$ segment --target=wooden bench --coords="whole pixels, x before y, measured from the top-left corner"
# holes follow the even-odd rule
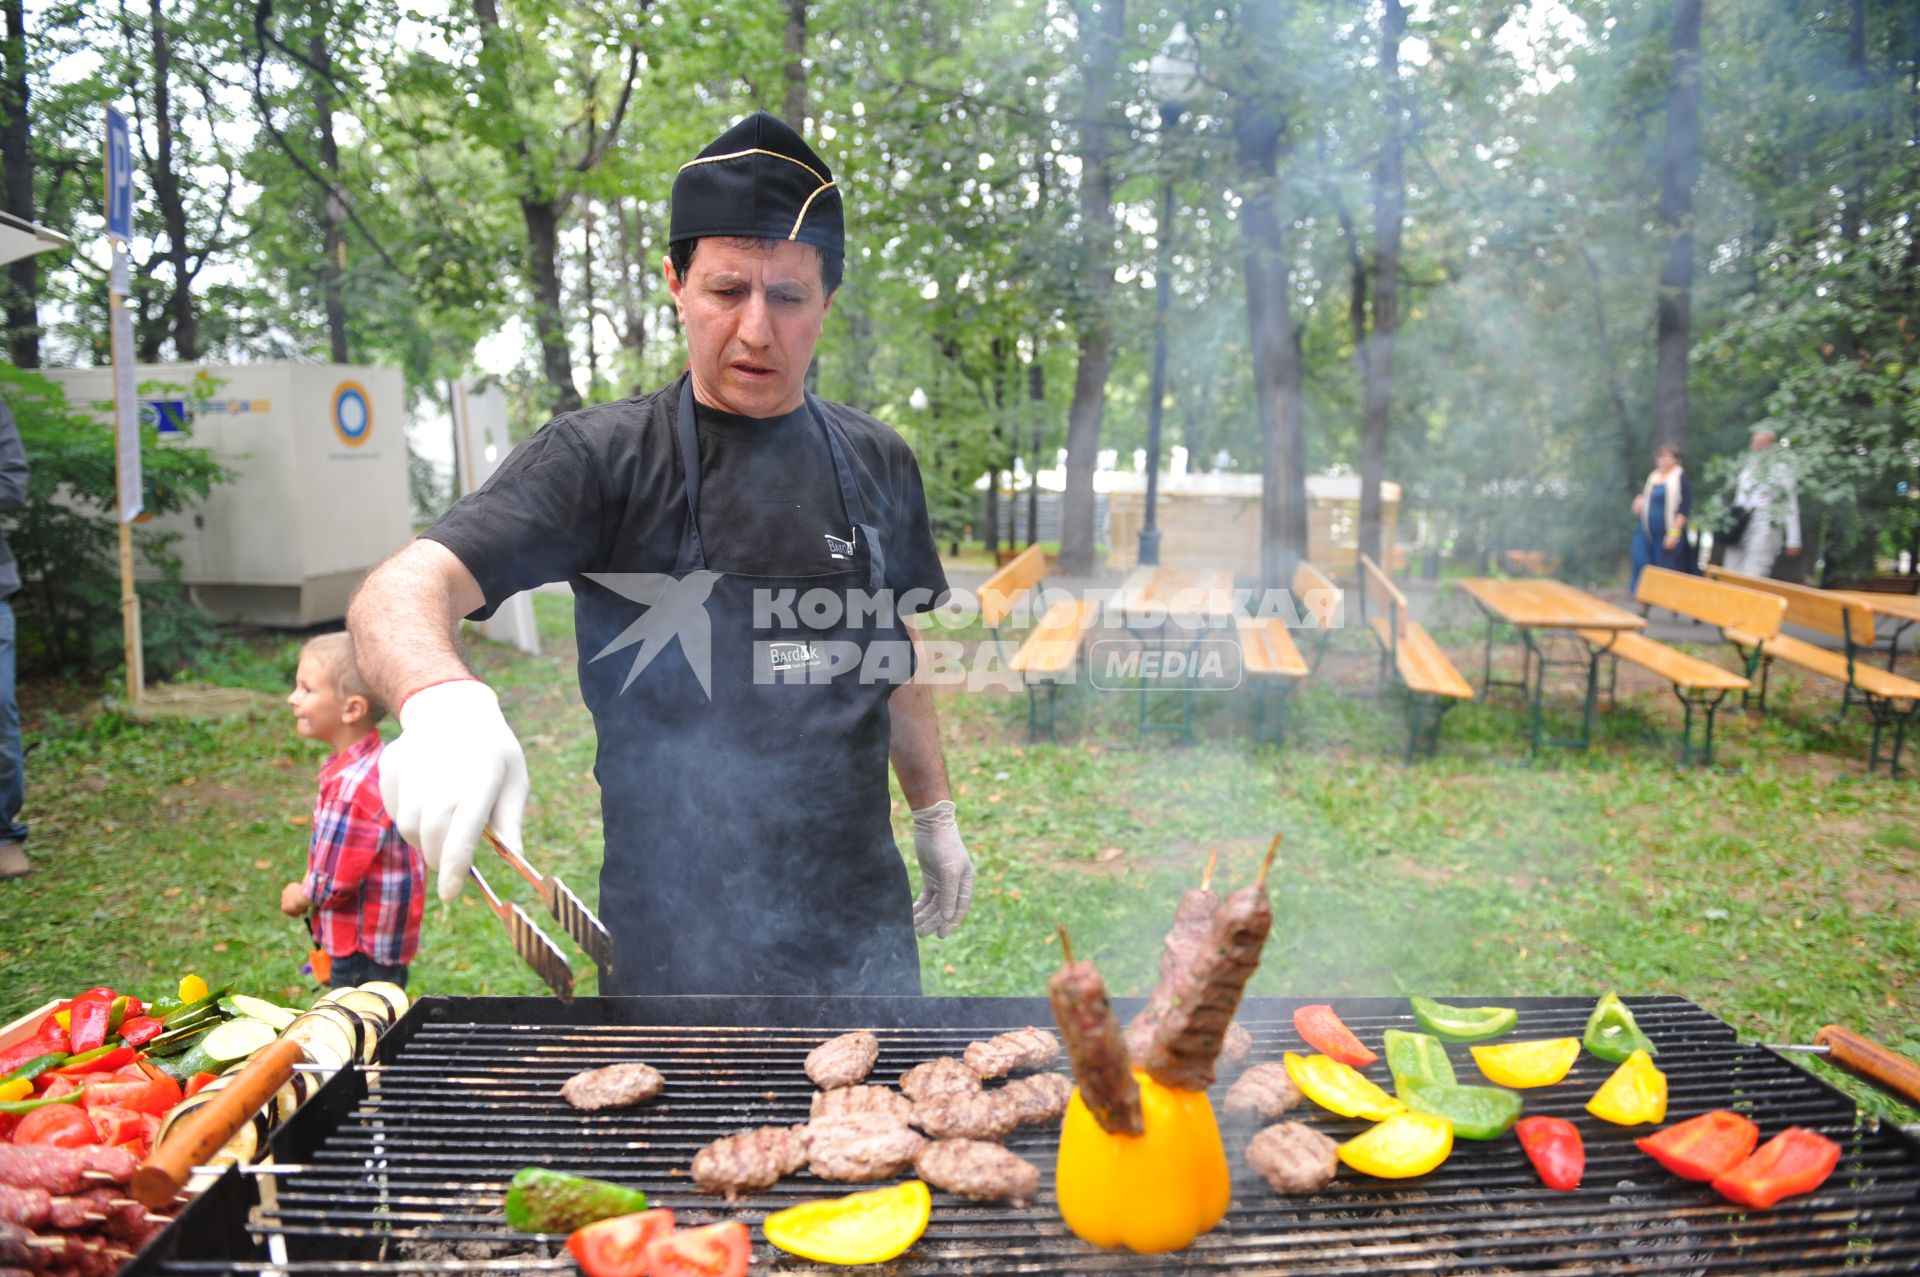
[[[1920,705],[1920,682],[1870,665],[1860,659],[1875,639],[1876,616],[1872,607],[1860,598],[1772,579],[1749,576],[1711,565],[1707,572],[1715,580],[1780,597],[1785,603],[1784,621],[1842,640],[1839,651],[1780,633],[1770,637],[1737,629],[1723,631],[1726,638],[1748,658],[1750,673],[1756,663],[1761,673],[1757,706],[1764,712],[1768,677],[1773,660],[1781,660],[1843,684],[1840,719],[1857,696],[1873,717],[1874,727],[1869,756],[1869,775],[1878,769],[1884,728],[1894,726],[1894,742],[1889,759],[1889,775],[1897,778],[1905,731]]]
[[[1256,689],[1254,740],[1278,744],[1284,737],[1287,703],[1293,691],[1318,667],[1331,633],[1340,623],[1343,592],[1323,573],[1302,558],[1296,566],[1290,592],[1292,606],[1306,617],[1307,628],[1317,634],[1310,659],[1300,651],[1286,617],[1237,616],[1235,623],[1245,679]]]
[[[1751,678],[1638,634],[1580,630],[1581,637],[1601,648],[1612,658],[1608,691],[1609,705],[1613,704],[1619,661],[1634,663],[1667,680],[1685,710],[1681,756],[1683,766],[1693,762],[1693,730],[1695,709],[1705,709],[1704,734],[1700,761],[1705,767],[1713,764],[1715,714],[1730,693],[1748,691]],[[1786,603],[1776,596],[1657,567],[1648,567],[1642,572],[1636,594],[1640,602],[1728,630],[1763,639],[1777,636]]]
[[[1045,731],[1050,740],[1057,740],[1055,699],[1059,683],[1068,680],[1074,672],[1085,637],[1097,617],[1100,604],[1089,600],[1062,600],[1051,604],[1038,623],[1026,634],[1009,662],[1009,668],[1019,673],[1029,696],[1029,741],[1036,739],[1041,725],[1039,688],[1046,687]],[[1027,594],[1039,591],[1046,567],[1045,553],[1036,544],[1019,554],[982,584],[978,595],[982,617],[996,644],[1005,644],[1000,632]]]
[[[1473,699],[1474,691],[1421,625],[1409,617],[1406,598],[1372,559],[1362,554],[1358,557],[1361,579],[1360,598],[1363,622],[1381,645],[1379,680],[1383,685],[1390,668],[1406,695],[1410,735],[1405,759],[1410,762],[1417,752],[1434,756],[1444,712],[1461,701]]]

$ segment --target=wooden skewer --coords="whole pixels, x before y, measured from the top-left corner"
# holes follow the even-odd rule
[[[1058,925],[1057,930],[1061,940],[1065,962],[1071,965],[1074,961],[1070,940],[1065,925]]]
[[[1284,835],[1277,832],[1273,837],[1268,850],[1256,877],[1255,886],[1263,886],[1269,870],[1275,859]]]
[[[1218,849],[1214,848],[1210,852],[1209,858],[1204,872],[1201,887],[1203,891],[1210,889],[1211,882],[1216,868],[1218,856]]]

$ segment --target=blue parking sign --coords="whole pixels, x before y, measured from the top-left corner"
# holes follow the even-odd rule
[[[106,110],[105,195],[108,234],[124,241],[132,239],[132,187],[133,165],[128,124],[125,116],[109,106]]]

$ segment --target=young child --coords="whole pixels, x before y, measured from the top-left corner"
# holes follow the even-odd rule
[[[351,986],[378,979],[406,985],[408,965],[417,951],[426,898],[424,860],[401,836],[381,801],[378,764],[382,743],[376,724],[385,713],[356,671],[349,635],[339,631],[313,638],[301,650],[294,689],[288,698],[300,737],[326,742],[332,752],[320,772],[306,877],[284,886],[279,907],[294,918],[313,910],[308,922],[316,944],[332,959],[327,981],[333,987]]]

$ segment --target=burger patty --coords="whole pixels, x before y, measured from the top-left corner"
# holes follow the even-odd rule
[[[1072,1078],[1058,1072],[1044,1072],[1013,1080],[995,1092],[1002,1102],[1013,1108],[1020,1126],[1045,1125],[1060,1121],[1064,1115],[1074,1087]]]
[[[1052,1033],[1040,1028],[1029,1027],[1001,1034],[989,1040],[970,1043],[964,1051],[964,1063],[982,1079],[1000,1078],[1016,1071],[1038,1069],[1052,1063],[1061,1053],[1060,1041]]]
[[[940,1057],[909,1069],[900,1080],[900,1090],[916,1104],[943,1095],[981,1091],[981,1078],[961,1060],[953,1057]]]
[[[692,1172],[695,1182],[704,1190],[725,1193],[730,1201],[742,1190],[766,1188],[783,1176],[794,1173],[807,1163],[808,1147],[805,1126],[765,1126],[720,1139],[700,1150],[693,1159]]]
[[[1003,1138],[1020,1124],[1020,1107],[1006,1100],[1002,1092],[974,1091],[937,1096],[914,1104],[912,1122],[933,1139],[997,1140]]]
[[[806,1127],[807,1166],[816,1177],[829,1181],[862,1183],[890,1177],[909,1166],[926,1141],[910,1127],[880,1114],[866,1114],[814,1121]]]
[[[811,1051],[805,1061],[805,1073],[822,1091],[856,1085],[864,1081],[877,1061],[879,1042],[873,1033],[861,1030],[840,1035],[821,1044]]]
[[[660,1094],[664,1086],[664,1078],[655,1068],[643,1063],[634,1062],[616,1064],[579,1073],[567,1080],[560,1089],[561,1096],[576,1109],[589,1112],[628,1107],[653,1099]]]
[[[814,1119],[833,1118],[869,1114],[885,1116],[902,1123],[909,1122],[913,1112],[914,1104],[903,1095],[886,1087],[875,1085],[860,1085],[816,1092],[812,1101],[810,1117]]]
[[[1224,1036],[1217,1064],[1225,1068],[1236,1069],[1243,1067],[1250,1057],[1254,1045],[1251,1033],[1237,1022],[1229,1024]]]
[[[1303,1097],[1282,1063],[1264,1062],[1250,1067],[1229,1089],[1224,1101],[1225,1112],[1231,1117],[1251,1117],[1262,1122],[1273,1121],[1299,1104]]]
[[[1263,1177],[1276,1194],[1293,1196],[1310,1195],[1317,1192],[1333,1179],[1337,1166],[1337,1143],[1326,1135],[1302,1123],[1287,1122],[1265,1128],[1256,1134],[1246,1148],[1246,1160],[1249,1166]]]
[[[970,1139],[947,1139],[928,1143],[915,1158],[915,1173],[932,1186],[974,1202],[1006,1201],[1017,1207],[1031,1202],[1039,1191],[1039,1171],[1034,1165],[999,1145]]]

